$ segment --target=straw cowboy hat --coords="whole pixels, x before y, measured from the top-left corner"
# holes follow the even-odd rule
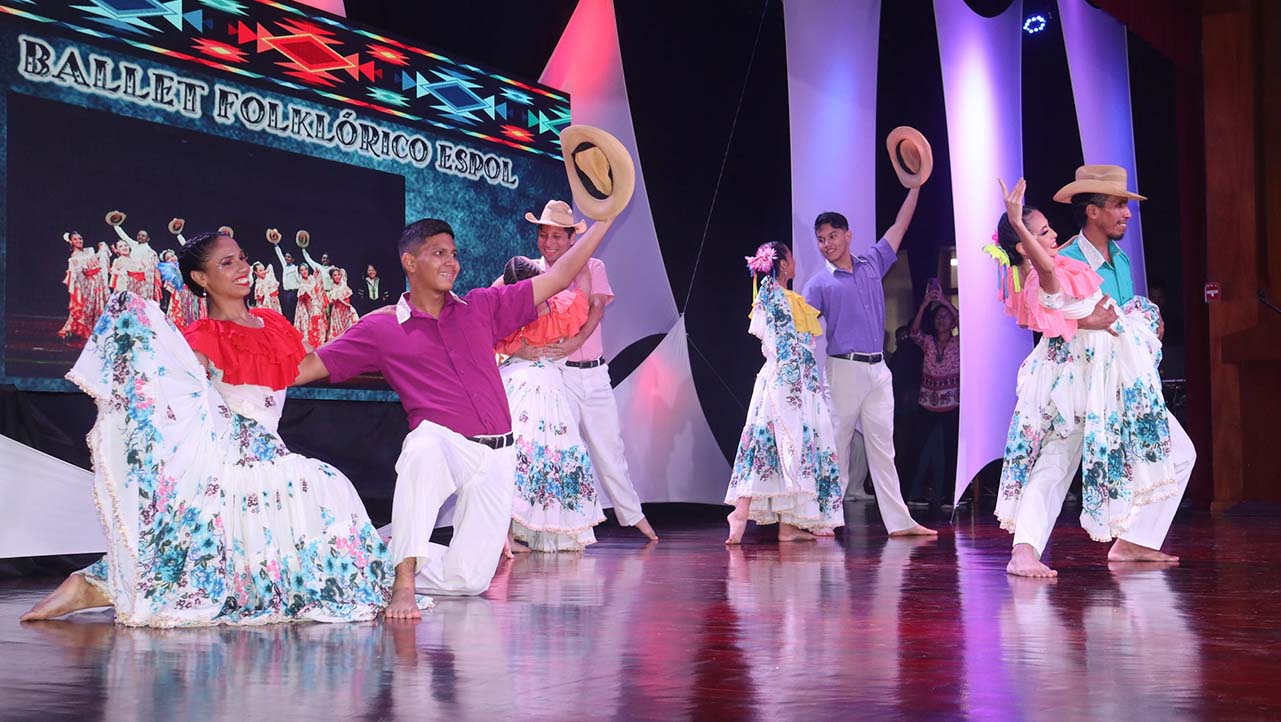
[[[572,125],[562,131],[560,137],[565,163],[574,201],[583,215],[596,220],[613,219],[625,209],[635,189],[635,170],[633,160],[627,150],[617,138],[598,128],[582,125]]]
[[[308,231],[304,230],[299,230],[296,232],[295,241],[298,248],[305,249],[310,245],[310,235]]]
[[[886,146],[896,174],[902,185],[907,188],[918,188],[926,182],[932,173],[933,165],[932,149],[927,139],[916,129],[906,126],[900,126],[890,132],[886,140]]]
[[[581,220],[574,222],[572,210],[566,202],[558,200],[552,200],[547,202],[540,217],[536,217],[531,213],[527,212],[524,219],[533,224],[555,226],[565,228],[571,228],[577,233],[583,233],[587,227],[586,221]]]
[[[183,230],[185,226],[185,219],[174,217],[169,223],[167,227],[169,232],[174,235],[180,234]]]
[[[122,224],[126,218],[126,214],[117,210],[114,210],[107,213],[104,218],[106,223],[111,226],[117,226]]]
[[[1141,201],[1148,198],[1128,190],[1127,172],[1123,167],[1112,165],[1086,165],[1078,168],[1075,174],[1075,180],[1062,188],[1054,195],[1053,200],[1062,203],[1070,203],[1074,195],[1085,193],[1106,195]]]
[[[282,239],[282,235],[278,229],[272,228],[268,228],[265,233],[266,240],[273,245],[278,245]]]
[[[234,231],[230,226],[223,225],[218,228],[218,233],[226,236],[230,238],[234,238]]]

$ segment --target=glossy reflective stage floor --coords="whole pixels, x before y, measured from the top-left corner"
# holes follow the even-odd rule
[[[287,626],[169,631],[115,628],[108,613],[89,612],[61,621],[20,626],[16,618],[57,580],[0,582],[0,719],[392,720],[865,719],[1085,720],[1280,719],[1281,704],[1281,524],[1274,511],[1253,515],[1179,517],[1166,548],[1185,557],[1178,567],[1106,564],[1106,546],[1091,543],[1065,517],[1048,556],[1062,575],[1055,583],[1006,577],[1009,537],[984,518],[977,524],[964,515],[936,541],[887,540],[873,510],[849,507],[852,525],[835,540],[777,545],[772,530],[751,528],[741,550],[723,547],[724,529],[710,520],[658,523],[662,541],[646,547],[633,532],[606,527],[601,543],[582,555],[529,555],[505,566],[484,598],[442,599],[421,623]]]

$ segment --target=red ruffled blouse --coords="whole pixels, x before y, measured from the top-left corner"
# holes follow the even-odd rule
[[[183,333],[186,340],[193,349],[205,355],[223,374],[222,382],[232,385],[257,385],[279,390],[287,388],[297,377],[300,362],[306,355],[301,334],[280,313],[264,308],[254,308],[249,311],[264,322],[263,328],[255,329],[232,322],[205,318],[188,325]]]
[[[495,348],[496,352],[505,355],[510,355],[521,347],[523,343],[533,346],[546,346],[577,334],[586,322],[589,309],[587,296],[578,290],[560,292],[548,299],[549,310],[538,318],[500,341]]]

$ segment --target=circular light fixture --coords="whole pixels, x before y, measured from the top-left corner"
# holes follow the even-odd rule
[[[1023,31],[1030,35],[1039,33],[1045,30],[1048,24],[1047,16],[1040,14],[1036,14],[1027,17],[1023,25]]]

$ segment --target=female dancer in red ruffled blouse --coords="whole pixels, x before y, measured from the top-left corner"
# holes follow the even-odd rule
[[[72,248],[63,282],[68,291],[68,319],[57,335],[65,340],[74,337],[88,338],[105,305],[109,294],[108,281],[110,257],[104,244],[97,251],[85,248],[82,235],[77,231],[72,231],[64,235],[64,239]]]
[[[189,240],[178,259],[185,283],[208,300],[209,318],[194,322],[180,335],[155,303],[129,292],[114,295],[69,377],[94,398],[99,414],[89,438],[95,469],[94,493],[108,543],[107,556],[72,577],[21,618],[25,621],[53,618],[87,607],[113,606],[118,624],[162,627],[309,621],[333,622],[371,619],[388,603],[392,578],[386,545],[373,527],[351,483],[333,466],[289,452],[276,432],[286,391],[307,351],[297,331],[277,311],[246,307],[251,271],[239,246],[228,234],[204,233]]]
[[[298,265],[299,280],[294,325],[309,345],[317,349],[329,339],[328,316],[329,299],[325,291],[322,277],[307,264]]]

